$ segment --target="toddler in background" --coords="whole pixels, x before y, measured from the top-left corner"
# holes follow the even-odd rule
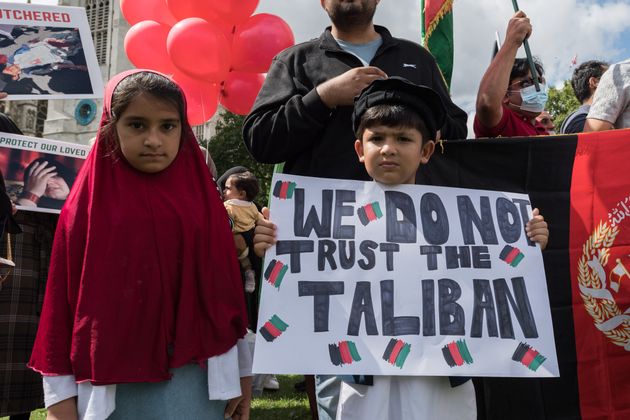
[[[232,222],[232,230],[240,264],[245,278],[245,283],[244,288],[247,293],[252,293],[255,291],[256,281],[255,274],[249,256],[249,248],[243,234],[253,234],[256,223],[262,216],[253,202],[260,190],[259,184],[257,179],[253,173],[248,171],[232,174],[227,178],[223,192],[224,200],[224,205]]]

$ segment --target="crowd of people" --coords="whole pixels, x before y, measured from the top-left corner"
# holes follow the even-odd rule
[[[269,221],[269,212],[254,203],[260,189],[256,177],[246,168],[236,166],[215,181],[186,117],[185,97],[177,83],[153,71],[135,70],[116,75],[106,86],[103,116],[97,138],[79,174],[68,178],[59,164],[38,159],[25,170],[24,191],[16,204],[35,207],[41,199],[62,200],[63,208],[60,217],[14,210],[10,204],[3,205],[2,228],[22,238],[13,262],[20,268],[8,276],[0,290],[0,305],[18,309],[28,289],[28,315],[10,318],[6,331],[16,331],[17,320],[29,319],[29,333],[20,339],[16,333],[3,338],[23,354],[6,356],[21,369],[14,383],[2,383],[10,398],[0,404],[0,415],[10,415],[12,420],[28,418],[28,412],[44,402],[50,419],[216,418],[246,419],[250,417],[252,348],[257,321],[262,257],[275,242],[275,225]],[[467,114],[452,101],[433,56],[417,44],[393,37],[386,28],[372,24],[379,0],[320,0],[332,23],[318,38],[282,51],[274,60],[243,129],[243,141],[255,160],[265,163],[282,163],[288,174],[379,182],[388,185],[415,184],[418,169],[429,161],[439,140],[467,138]],[[305,377],[313,419],[478,418],[479,400],[475,393],[486,379],[435,377],[346,377],[318,375]],[[518,11],[508,22],[505,40],[480,82],[474,121],[475,137],[545,136],[555,131],[554,118],[545,111],[547,92],[543,64],[516,57],[518,49],[533,31],[527,14]],[[589,60],[576,68],[571,84],[582,105],[561,124],[561,134],[630,127],[630,60],[615,64]],[[526,227],[527,236],[544,250],[550,233],[542,212],[536,209]],[[506,419],[527,413],[526,406],[513,406]],[[19,389],[17,381],[30,384]]]

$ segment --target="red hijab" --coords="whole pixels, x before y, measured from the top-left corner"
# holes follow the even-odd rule
[[[106,87],[101,129],[61,213],[55,237],[43,310],[35,344],[29,366],[45,375],[74,375],[77,382],[90,381],[96,385],[131,382],[154,382],[170,379],[169,369],[193,362],[203,363],[207,358],[227,352],[244,334],[247,325],[242,284],[227,215],[188,121],[182,121],[182,138],[179,152],[172,164],[161,172],[152,174],[140,172],[129,165],[120,152],[109,153],[102,127],[111,119],[110,111],[113,92],[120,81],[139,70],[116,75]]]

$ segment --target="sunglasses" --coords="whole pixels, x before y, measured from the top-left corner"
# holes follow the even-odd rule
[[[527,78],[529,79],[525,79],[511,83],[509,86],[517,85],[522,89],[535,85],[534,79],[532,78]],[[544,78],[540,78],[539,83],[545,83],[545,79]]]

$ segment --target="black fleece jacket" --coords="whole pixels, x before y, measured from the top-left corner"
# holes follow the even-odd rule
[[[246,146],[257,161],[265,163],[276,163],[285,162],[284,172],[299,175],[346,179],[365,180],[369,179],[364,167],[359,161],[354,150],[354,135],[351,122],[352,106],[342,106],[331,110],[321,100],[315,89],[318,85],[362,64],[357,57],[341,49],[332,36],[329,26],[319,38],[286,49],[274,58],[265,82],[250,113],[245,120],[243,135]],[[453,103],[434,59],[429,52],[419,45],[409,41],[392,37],[387,28],[375,26],[383,41],[370,64],[381,69],[390,76],[401,76],[417,84],[429,86],[439,93],[447,109],[447,121],[442,130],[442,139],[463,139],[467,136],[466,113]]]

